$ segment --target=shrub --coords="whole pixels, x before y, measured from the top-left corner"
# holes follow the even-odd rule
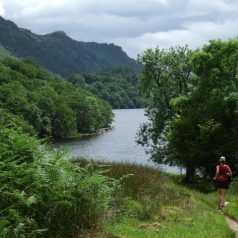
[[[64,159],[65,155],[62,153],[52,153],[47,150],[46,146],[41,145],[39,141],[31,137],[16,129],[12,129],[0,127],[0,222],[0,237],[6,238],[21,237],[68,237],[75,230],[90,227],[95,220],[102,216],[110,200],[112,189],[111,182],[99,172],[93,172],[72,163]]]

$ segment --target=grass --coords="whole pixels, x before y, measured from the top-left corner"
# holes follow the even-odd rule
[[[225,213],[230,217],[238,221],[238,181],[233,181],[235,182],[232,182],[230,190],[228,192],[227,198],[228,197],[227,201],[229,201],[229,203],[226,209]]]
[[[235,237],[233,232],[231,231],[226,222],[223,214],[217,211],[217,194],[214,188],[213,182],[201,180],[194,186],[184,186],[181,175],[169,175],[155,169],[141,166],[116,163],[111,165],[109,170],[105,172],[107,176],[121,180],[120,188],[114,195],[114,200],[106,218],[103,223],[100,234],[95,237],[112,238],[167,238],[179,237],[184,238],[204,238],[209,237],[230,238]],[[225,213],[233,218],[237,218],[238,209],[237,182],[233,182],[232,187],[229,192],[228,197],[230,204],[226,209]]]
[[[217,229],[219,227],[224,227],[224,218],[216,219],[216,225],[211,222],[210,216],[204,219],[197,215],[190,215],[186,218],[179,220],[166,222],[166,226],[162,223],[157,222],[149,223],[141,223],[135,220],[130,219],[126,219],[118,224],[113,226],[107,226],[108,230],[112,237],[117,237],[140,238],[175,238],[179,237],[186,238],[190,238],[192,237],[197,238],[224,237],[234,237],[232,233],[227,226],[222,230],[221,228]]]

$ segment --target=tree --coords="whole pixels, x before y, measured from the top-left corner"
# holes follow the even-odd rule
[[[166,146],[167,142],[165,136],[165,134],[169,125],[168,122],[174,118],[175,118],[178,112],[171,106],[171,100],[177,97],[185,96],[189,93],[193,77],[191,66],[189,61],[192,51],[187,48],[189,47],[175,47],[168,50],[162,50],[158,48],[154,50],[150,49],[146,50],[143,54],[139,56],[139,60],[144,66],[140,80],[142,90],[146,97],[148,105],[146,109],[146,115],[148,116],[149,122],[142,124],[138,136],[138,144],[147,145],[150,149],[152,160],[159,163],[166,163],[172,165],[178,164],[178,162],[167,153]],[[190,171],[190,164],[189,161],[186,165],[188,174]]]
[[[189,130],[197,133],[192,137],[195,142],[191,150],[196,151],[196,158],[193,159],[195,166],[204,170],[211,176],[214,174],[214,165],[218,157],[222,155],[226,155],[232,167],[236,164],[236,156],[238,148],[238,140],[237,136],[238,122],[238,47],[238,39],[232,39],[227,41],[215,40],[211,41],[200,50],[196,51],[192,56],[191,61],[194,73],[198,76],[191,93],[188,98],[187,102],[182,107],[181,114],[181,118],[191,121]]]
[[[56,111],[55,115],[53,119],[52,126],[52,134],[54,138],[59,138],[57,139],[64,138],[72,138],[76,133],[77,132],[76,128],[76,116],[74,111],[63,102],[59,101],[58,105],[57,103],[56,106]]]
[[[230,40],[226,42],[217,40],[211,42],[200,50],[195,51],[193,53],[185,48],[176,48],[175,54],[157,49],[157,55],[156,51],[148,50],[141,59],[145,63],[145,67],[142,77],[142,87],[146,94],[149,101],[149,107],[147,111],[149,122],[141,127],[139,138],[139,142],[147,145],[151,145],[152,159],[157,162],[161,162],[186,167],[186,178],[189,182],[194,181],[195,170],[198,169],[212,176],[216,161],[218,156],[225,155],[229,158],[231,165],[234,165],[238,147],[237,128],[238,130],[238,94],[237,90],[238,70],[238,40]],[[186,54],[181,54],[181,49],[185,50]],[[173,63],[169,60],[172,55]]]

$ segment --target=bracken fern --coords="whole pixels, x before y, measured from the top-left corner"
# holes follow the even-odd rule
[[[93,171],[83,168],[64,159],[64,153],[55,153],[49,152],[45,146],[40,144],[38,140],[30,137],[19,130],[0,127],[0,228],[0,237],[4,238],[25,237],[69,237],[74,231],[90,227],[97,220],[102,217],[107,206],[110,201],[113,188],[113,182],[99,172]]]

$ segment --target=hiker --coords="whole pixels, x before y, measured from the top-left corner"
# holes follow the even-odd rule
[[[216,166],[216,173],[214,179],[216,181],[216,185],[218,193],[218,210],[224,211],[225,201],[226,190],[228,189],[229,185],[229,175],[231,178],[232,174],[230,167],[227,165],[226,164],[226,160],[224,156],[221,156],[219,161],[219,165]]]

